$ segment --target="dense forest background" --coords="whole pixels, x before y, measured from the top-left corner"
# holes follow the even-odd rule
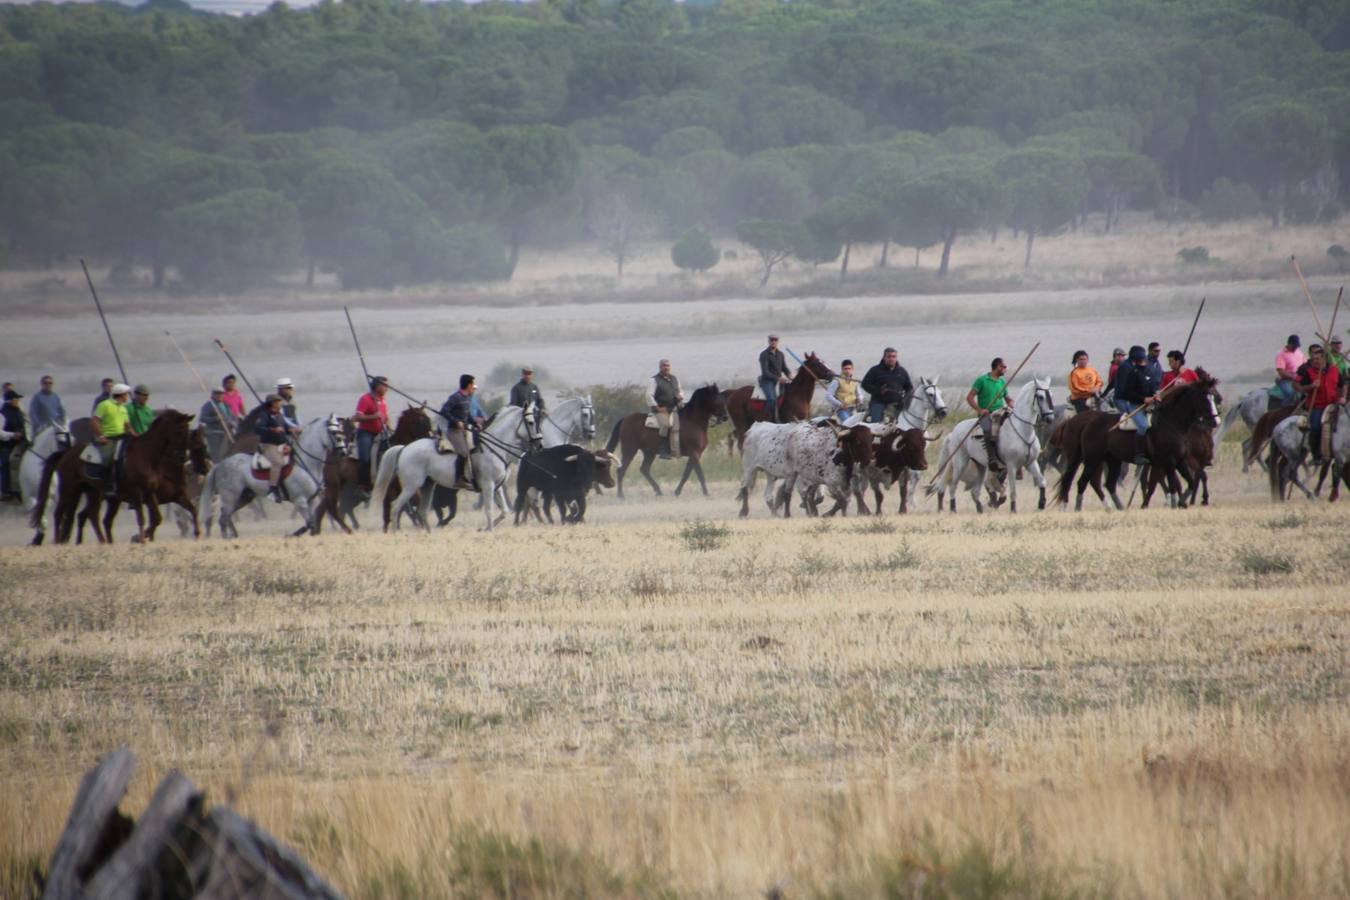
[[[590,241],[611,253],[620,272],[633,241],[676,241],[675,263],[693,270],[717,264],[707,236],[734,235],[761,253],[766,280],[778,259],[846,262],[853,242],[942,249],[942,273],[959,236],[1006,226],[1025,236],[1028,265],[1038,236],[1088,221],[1109,231],[1127,209],[1150,209],[1163,218],[1268,216],[1272,225],[1338,216],[1350,169],[1350,5],[1340,0],[798,0],[726,0],[712,6],[641,0],[458,4],[352,0],[297,10],[278,2],[261,14],[240,18],[198,12],[175,0],[154,0],[136,9],[112,3],[0,7],[0,263],[44,267],[76,254],[150,269],[155,286],[237,291],[301,267],[335,272],[347,288],[383,287],[429,281],[510,278],[522,245]]]

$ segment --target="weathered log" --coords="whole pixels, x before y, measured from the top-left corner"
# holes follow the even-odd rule
[[[149,805],[138,821],[130,837],[87,883],[85,895],[90,900],[132,900],[136,898],[175,896],[179,885],[188,881],[184,862],[194,857],[201,842],[199,825],[201,818],[202,795],[188,779],[177,771],[172,771],[160,783]]]
[[[281,845],[255,824],[242,818],[227,807],[216,807],[210,812],[209,821],[212,827],[214,849],[211,868],[205,884],[195,896],[201,900],[232,900],[236,898],[276,898],[280,900],[341,900],[341,895],[313,873],[298,855]]]
[[[117,811],[135,768],[134,756],[124,747],[106,756],[82,781],[64,831],[54,851],[43,893],[44,900],[237,900],[261,898],[281,900],[341,900],[341,895],[311,871],[303,860],[255,824],[222,805],[206,812],[202,793],[182,774],[174,770],[163,779],[138,824]]]
[[[63,832],[52,855],[42,896],[44,900],[64,900],[80,896],[87,879],[132,830],[131,821],[118,811],[118,805],[125,794],[135,768],[135,758],[128,748],[121,747],[107,755],[82,779]]]

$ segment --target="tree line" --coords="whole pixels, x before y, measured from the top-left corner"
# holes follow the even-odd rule
[[[1336,0],[1146,0],[1063,2],[892,0],[726,0],[710,5],[649,0],[446,3],[352,0],[296,10],[277,2],[262,14],[239,18],[197,12],[178,0],[152,0],[135,9],[111,3],[0,7],[0,250],[10,265],[49,265],[75,253],[150,267],[160,287],[172,271],[187,288],[239,290],[301,267],[335,272],[347,288],[510,277],[523,245],[587,240],[609,253],[620,275],[636,240],[670,239],[677,265],[701,270],[717,263],[711,237],[735,235],[762,257],[764,278],[787,256],[848,267],[853,244],[939,249],[943,275],[960,236],[1007,226],[1025,237],[1028,266],[1038,237],[1095,217],[1108,232],[1127,209],[1154,209],[1161,215],[1314,220],[1337,215],[1350,164],[1350,7]]]

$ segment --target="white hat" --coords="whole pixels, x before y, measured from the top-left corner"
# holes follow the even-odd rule
[[[110,390],[110,395],[127,394],[131,393],[131,387],[124,383],[115,383]]]
[[[291,378],[285,377],[277,379],[276,386],[277,388],[288,387],[293,387],[294,384]]]

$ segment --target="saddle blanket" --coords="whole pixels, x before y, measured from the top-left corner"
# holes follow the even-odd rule
[[[753,387],[752,393],[750,397],[751,401],[757,401],[762,405],[766,400],[766,398],[761,385],[757,383]]]
[[[1119,431],[1134,432],[1138,430],[1133,417],[1127,417],[1122,419],[1119,427]],[[1152,427],[1153,417],[1151,412],[1145,414],[1150,428]]]
[[[656,430],[660,427],[655,414],[653,413],[649,413],[644,421],[644,427]]]
[[[251,462],[251,473],[254,478],[260,480],[268,480],[272,466],[269,460],[260,452],[254,452]],[[289,447],[283,447],[282,451],[287,460],[282,469],[281,476],[282,481],[288,478],[294,467],[294,462],[290,457]]]

